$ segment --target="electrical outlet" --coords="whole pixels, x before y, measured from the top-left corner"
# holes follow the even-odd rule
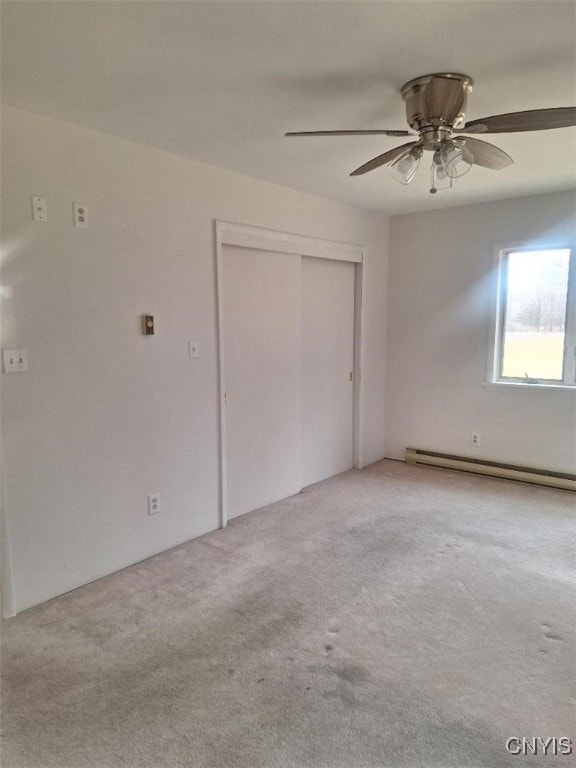
[[[160,494],[152,494],[148,496],[148,514],[151,515],[159,513],[161,511],[160,502]]]
[[[3,352],[3,363],[4,373],[16,373],[28,371],[28,355],[27,350],[21,349],[5,349]]]
[[[88,214],[86,205],[83,203],[73,201],[73,222],[75,227],[79,227],[88,228]]]
[[[479,447],[480,445],[480,433],[474,431],[470,433],[470,444],[475,447]]]

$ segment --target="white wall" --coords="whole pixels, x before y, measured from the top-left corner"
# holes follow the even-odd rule
[[[566,472],[575,471],[575,391],[523,389],[487,386],[487,350],[494,283],[492,268],[492,244],[504,241],[515,242],[529,240],[535,243],[565,242],[575,239],[573,193],[557,193],[395,217],[391,219],[386,418],[386,456],[401,459],[407,446]],[[481,433],[481,447],[472,448],[469,440],[472,429]]]
[[[2,376],[5,511],[9,522],[16,611],[25,608],[218,527],[218,457],[214,218],[367,246],[365,309],[365,459],[368,463],[384,456],[384,367],[388,223],[385,217],[268,184],[128,142],[6,107],[3,111],[3,346],[29,349],[29,373]],[[47,197],[49,219],[45,224],[31,221],[31,195]],[[72,228],[72,200],[88,204],[90,228]],[[146,515],[147,494],[161,493],[164,513],[151,517]],[[141,335],[140,315],[154,313],[158,332],[153,338]],[[201,357],[188,359],[188,340],[199,341]]]

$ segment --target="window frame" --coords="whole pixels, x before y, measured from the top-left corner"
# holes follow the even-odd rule
[[[520,388],[555,389],[576,389],[576,246],[574,242],[563,241],[550,243],[501,243],[494,245],[493,266],[494,281],[491,317],[487,385]],[[562,380],[556,379],[530,379],[515,377],[503,377],[502,372],[504,341],[504,327],[507,303],[507,291],[508,257],[510,253],[561,250],[565,249],[570,251],[565,325]]]

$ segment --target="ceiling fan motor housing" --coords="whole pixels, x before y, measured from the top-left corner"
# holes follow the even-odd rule
[[[436,149],[441,142],[450,137],[451,129],[460,127],[464,123],[467,97],[473,91],[473,81],[468,75],[455,73],[439,73],[418,77],[408,82],[400,90],[406,105],[406,119],[411,128],[419,133],[425,149]]]

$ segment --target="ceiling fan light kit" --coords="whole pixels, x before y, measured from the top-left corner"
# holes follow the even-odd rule
[[[415,136],[416,140],[390,150],[364,164],[352,172],[351,176],[362,175],[381,166],[386,166],[395,180],[405,185],[414,179],[424,151],[433,152],[430,172],[431,194],[442,188],[450,188],[456,179],[468,172],[474,164],[497,171],[514,163],[506,152],[487,142],[464,134],[501,133],[542,130],[576,125],[576,107],[540,109],[492,116],[465,123],[467,98],[473,89],[472,77],[459,73],[436,73],[409,80],[400,91],[406,106],[406,119],[413,132],[400,130],[351,130],[288,132],[286,136],[366,135]]]
[[[400,155],[391,163],[387,167],[393,177],[402,184],[407,185],[414,177],[419,167],[421,158],[423,153],[423,149],[420,145],[407,150]]]

